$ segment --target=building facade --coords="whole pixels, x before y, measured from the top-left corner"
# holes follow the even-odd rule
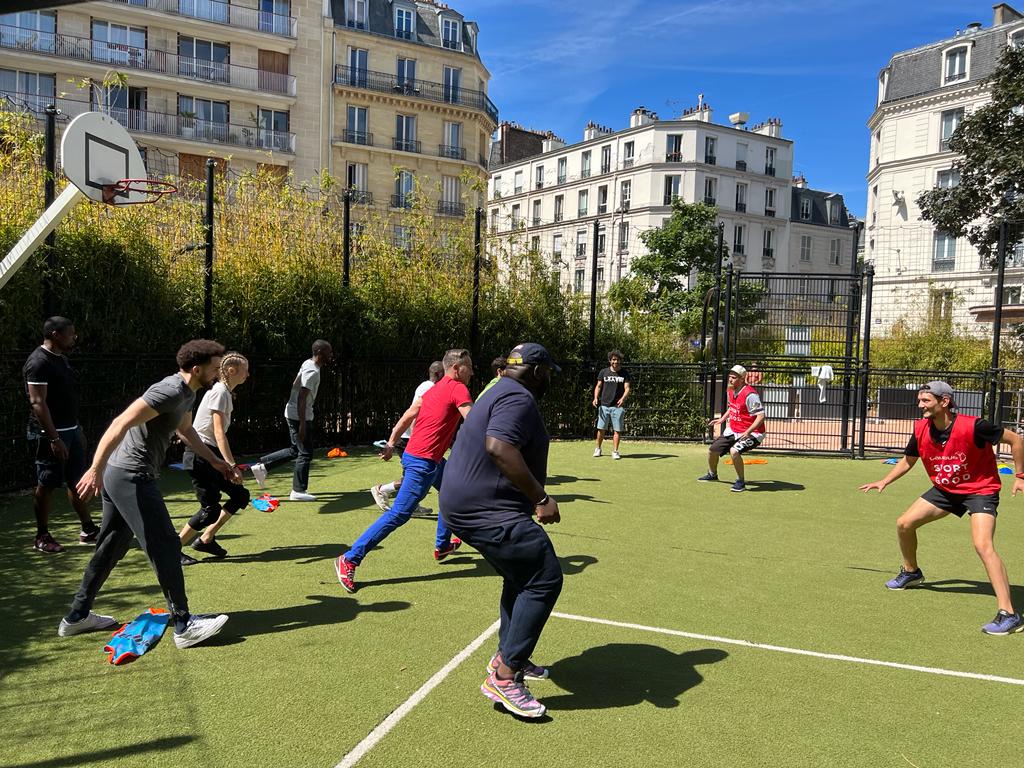
[[[631,261],[645,252],[640,233],[661,226],[670,215],[673,198],[717,205],[727,248],[736,267],[745,271],[783,272],[816,266],[828,269],[822,262],[794,261],[791,230],[793,142],[781,136],[781,121],[774,118],[747,130],[743,114],[732,115],[732,126],[712,123],[712,109],[703,103],[677,119],[663,120],[642,107],[632,112],[629,128],[616,131],[590,123],[585,130],[583,141],[569,146],[550,137],[536,156],[491,168],[487,210],[489,234],[495,247],[530,249],[543,255],[563,283],[576,291],[590,290],[595,221],[597,228],[597,280],[599,291],[629,274]],[[835,271],[849,271],[852,242],[844,242]],[[814,229],[816,247],[821,251],[818,229]]]
[[[916,201],[921,192],[936,186],[955,186],[959,180],[952,166],[957,157],[949,150],[949,140],[964,116],[990,101],[984,79],[993,72],[1002,50],[1009,45],[1024,45],[1024,16],[1004,3],[994,6],[993,26],[986,28],[975,22],[945,40],[896,54],[879,74],[877,106],[868,123],[871,133],[864,257],[875,264],[874,332],[886,334],[895,322],[947,321],[979,333],[989,333],[990,325],[976,324],[970,308],[994,303],[994,274],[967,240],[950,237],[922,219]],[[1024,272],[1024,249],[1017,245],[1007,271],[1005,300],[1019,304]]]
[[[128,128],[143,150],[150,174],[202,175],[209,156],[236,170],[266,169],[304,181],[325,170],[361,193],[356,202],[389,201],[396,188],[394,167],[426,175],[447,188],[453,204],[458,186],[443,179],[458,178],[467,168],[483,180],[488,137],[497,123],[497,111],[485,94],[489,76],[479,58],[477,26],[446,6],[423,0],[103,0],[45,10],[0,15],[0,107],[40,112],[54,102],[66,119],[88,110],[106,110]]]

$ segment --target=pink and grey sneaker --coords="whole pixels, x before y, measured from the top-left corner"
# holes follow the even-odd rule
[[[524,679],[529,680],[535,680],[548,679],[550,675],[549,669],[535,664],[528,660],[520,670],[523,674]],[[487,666],[487,673],[496,675],[501,657],[499,650],[490,660]]]
[[[345,590],[349,593],[354,593],[357,588],[354,579],[356,564],[348,560],[343,556],[339,556],[335,562],[335,568],[338,580]]]
[[[50,554],[63,552],[63,547],[53,539],[49,532],[36,536],[34,543],[34,549],[38,551]]]
[[[461,547],[462,541],[457,537],[452,537],[452,538],[449,544],[443,548],[434,550],[434,557],[436,561],[441,561]]]
[[[546,707],[534,697],[525,683],[522,673],[518,673],[513,680],[499,680],[495,674],[490,673],[481,686],[481,692],[488,698],[501,705],[508,711],[521,717],[530,718],[539,718],[546,714]]]

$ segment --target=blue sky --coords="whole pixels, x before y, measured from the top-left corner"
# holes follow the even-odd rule
[[[452,0],[451,4],[481,27],[481,52],[492,77],[488,88],[503,117],[534,129],[552,130],[570,142],[581,141],[584,124],[590,119],[618,130],[627,126],[630,111],[642,104],[667,119],[696,104],[699,92],[714,109],[714,122],[726,123],[730,112],[749,111],[752,124],[773,116],[783,119],[783,135],[795,142],[795,171],[804,173],[812,187],[842,193],[851,212],[864,216],[869,139],[866,123],[874,108],[878,73],[894,53],[948,37],[974,20],[991,26],[993,0],[822,0],[795,2],[787,0]]]

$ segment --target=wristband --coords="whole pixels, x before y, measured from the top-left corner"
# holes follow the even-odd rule
[[[534,505],[536,507],[544,506],[550,499],[549,495],[545,494],[543,498]]]

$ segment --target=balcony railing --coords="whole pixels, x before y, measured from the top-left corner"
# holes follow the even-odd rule
[[[413,205],[414,199],[412,194],[392,194],[390,203],[392,208],[399,209],[410,209]]]
[[[402,139],[395,137],[393,140],[393,149],[403,151],[417,153],[421,153],[421,142],[417,140]]]
[[[745,160],[737,160],[735,164],[737,170],[743,171],[747,171],[747,164]]]
[[[535,226],[540,226],[542,222],[541,217],[537,216],[533,216],[535,217],[532,217],[532,226],[537,227]]]
[[[611,167],[610,163],[602,163],[601,168],[601,174],[605,174],[610,173]]]
[[[556,183],[559,185],[566,183],[567,177],[565,174],[562,174],[557,176]]]
[[[412,30],[404,29],[400,29],[396,28],[394,31],[394,36],[397,38],[407,40],[413,40],[413,34]]]
[[[665,161],[668,162],[677,163],[682,162],[682,152],[670,152],[666,154]]]
[[[712,206],[716,205],[716,198],[712,196],[706,195],[704,197],[704,203],[708,205],[712,205]]]
[[[706,155],[704,160],[705,164],[712,165],[716,165],[716,155]]]
[[[733,249],[733,253],[736,255],[744,255],[744,248],[743,244],[734,244]]]
[[[454,159],[462,160],[466,160],[466,148],[453,145],[443,145],[438,145],[438,156]]]
[[[125,5],[141,7],[168,13],[291,38],[295,38],[297,26],[295,18],[217,0],[112,0]]]
[[[556,212],[554,215],[554,219],[555,223],[563,221],[565,215],[561,212]]]
[[[772,208],[766,208],[763,214],[767,217],[775,217],[775,210]]]
[[[0,47],[93,63],[118,69],[139,70],[261,92],[266,92],[292,96],[296,95],[296,80],[294,76],[226,63],[180,56],[175,53],[63,34],[45,33],[18,27],[0,26]]]
[[[363,205],[373,205],[373,196],[371,192],[363,190],[351,189],[353,190],[348,190],[349,199],[352,204]]]
[[[634,165],[634,158],[628,158],[623,161],[623,169],[631,169]]]
[[[104,110],[131,132],[172,137],[205,143],[212,143],[259,150],[283,152],[291,154],[295,153],[295,135],[289,132],[266,130],[255,126],[216,122],[188,116],[117,107]],[[95,111],[91,102],[28,94],[0,92],[0,109],[14,109],[28,111],[36,115],[41,115],[47,104],[54,103],[60,111],[62,120],[71,118],[88,111]]]
[[[765,167],[765,175],[775,177],[776,173],[775,167],[770,165]]]
[[[591,172],[590,168],[586,168],[581,170],[581,178],[584,179],[590,178],[591,174]]]
[[[735,210],[738,212],[746,212],[746,203],[737,201],[735,205]]]
[[[416,79],[403,78],[400,82],[397,75],[341,65],[337,65],[335,72],[335,84],[386,93],[398,93],[435,102],[454,104],[459,106],[482,110],[496,123],[498,119],[497,108],[484,92],[457,87],[452,85]]]
[[[543,181],[536,181],[535,184],[535,189],[543,189],[544,185]]]
[[[343,142],[367,146],[373,146],[373,134],[367,132],[345,129],[340,139]]]
[[[763,257],[767,259],[775,258],[773,257],[774,252],[773,248],[764,247],[763,250]]]
[[[443,201],[438,201],[437,212],[442,215],[461,217],[465,215],[465,207],[463,203],[459,202]]]
[[[597,214],[599,215],[607,213],[607,203],[599,203],[597,207]]]
[[[452,50],[462,50],[462,45],[460,40],[454,39],[443,39],[442,44],[444,48]]]

